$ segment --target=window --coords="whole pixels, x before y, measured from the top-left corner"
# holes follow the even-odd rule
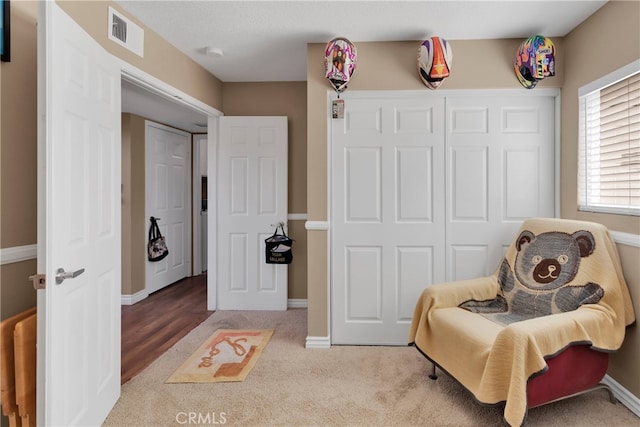
[[[640,60],[639,60],[579,90],[579,169],[578,184],[579,198],[578,202],[580,210],[586,211],[633,215],[640,215]]]

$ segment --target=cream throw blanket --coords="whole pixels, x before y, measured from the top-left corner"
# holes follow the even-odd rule
[[[457,307],[472,300],[479,302],[494,300],[501,295],[509,302],[518,301],[521,306],[526,299],[505,296],[500,284],[505,277],[500,268],[490,277],[433,285],[425,290],[417,303],[409,336],[409,343],[414,344],[426,356],[454,377],[481,402],[491,404],[505,401],[504,418],[512,426],[523,424],[527,413],[526,384],[531,375],[546,369],[544,357],[554,355],[571,344],[582,343],[603,351],[614,351],[620,348],[625,334],[625,327],[635,321],[631,298],[622,271],[616,247],[605,227],[599,224],[578,221],[538,218],[525,221],[520,232],[529,231],[534,237],[549,232],[567,233],[574,236],[586,230],[593,236],[593,251],[580,259],[579,267],[567,285],[579,290],[589,282],[600,286],[597,303],[586,303],[571,311],[553,309],[554,313],[525,320],[500,323],[486,314],[482,315]],[[531,237],[513,243],[504,256],[512,270],[516,288],[526,289],[520,281],[524,274],[515,274],[516,257],[523,246],[531,242]],[[562,267],[575,261],[558,256]],[[531,301],[536,301],[537,293],[534,289]]]

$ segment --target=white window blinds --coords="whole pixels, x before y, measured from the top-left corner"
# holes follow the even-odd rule
[[[580,97],[579,124],[580,128],[579,177],[579,206],[580,210],[625,214],[640,215],[640,73],[635,73],[629,77]]]

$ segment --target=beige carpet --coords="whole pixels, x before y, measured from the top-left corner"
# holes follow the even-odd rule
[[[190,333],[144,371],[123,386],[121,398],[106,421],[104,426],[167,426],[190,425],[293,426],[503,426],[502,409],[479,405],[468,392],[443,373],[436,382],[428,379],[429,363],[412,347],[337,346],[324,350],[304,348],[307,330],[305,309],[293,309],[286,312],[217,312]],[[246,381],[233,383],[165,384],[164,380],[183,363],[198,346],[216,330],[221,328],[228,329],[270,328],[276,331]],[[530,410],[526,426],[639,426],[640,419],[621,404],[611,405],[604,390]]]

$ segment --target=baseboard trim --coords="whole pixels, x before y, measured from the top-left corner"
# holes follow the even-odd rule
[[[611,377],[606,374],[602,381],[602,382],[607,385],[611,388],[616,398],[626,407],[638,417],[640,417],[640,398],[637,397],[615,380]]]
[[[287,304],[287,308],[306,308],[308,307],[308,303],[307,299],[288,299]]]
[[[128,295],[121,295],[121,305],[133,305],[139,302],[148,297],[149,293],[145,290],[142,290],[134,294]]]
[[[306,341],[305,348],[310,349],[328,349],[331,347],[330,338],[329,336],[323,337],[317,337],[307,336]]]

